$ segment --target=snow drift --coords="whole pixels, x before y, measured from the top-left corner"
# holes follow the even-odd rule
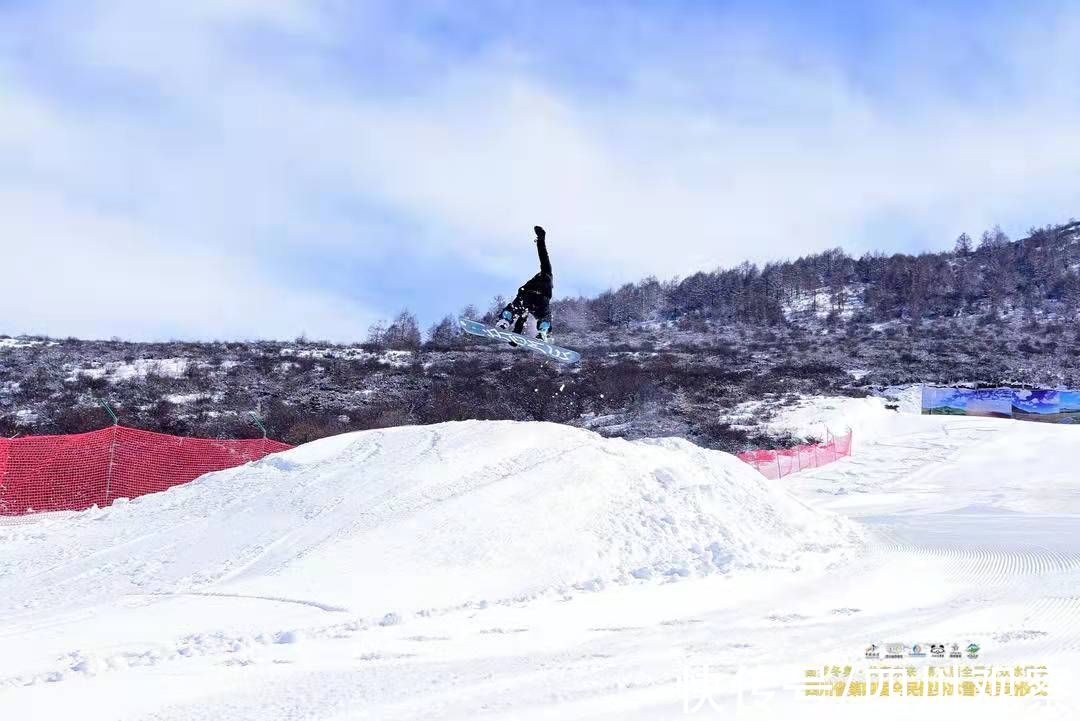
[[[733,457],[672,439],[630,442],[555,424],[472,421],[354,433],[318,441],[241,467],[207,475],[189,484],[108,508],[1,528],[0,597],[7,612],[54,610],[135,594],[214,593],[284,599],[363,614],[399,614],[529,598],[614,583],[642,583],[749,568],[786,567],[840,560],[861,541],[856,527],[842,517],[810,508]]]

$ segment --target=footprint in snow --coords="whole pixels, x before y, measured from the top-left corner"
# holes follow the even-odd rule
[[[513,634],[526,632],[530,629],[524,628],[516,628],[506,629],[495,627],[497,628],[482,629],[478,632],[481,634]]]
[[[1027,640],[1047,636],[1048,632],[1036,630],[1020,630],[1016,631],[1012,631],[995,634],[993,637],[994,641],[1000,643],[1007,643],[1012,641]]]
[[[855,608],[848,608],[840,608],[832,609],[830,613],[834,615],[852,615],[861,612],[861,609]]]
[[[403,640],[415,642],[443,641],[447,641],[451,640],[450,637],[440,636],[431,636],[417,635],[404,638]]]

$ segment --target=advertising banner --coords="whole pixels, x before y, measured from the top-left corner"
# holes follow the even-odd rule
[[[995,417],[1050,423],[1080,423],[1080,391],[1072,390],[995,388],[987,389],[950,388],[924,385],[922,397],[922,414],[941,415],[957,415]]]

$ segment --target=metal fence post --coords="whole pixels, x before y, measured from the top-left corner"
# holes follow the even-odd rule
[[[267,430],[265,426],[261,421],[258,415],[253,411],[249,412],[252,419],[262,432],[263,434],[263,438],[266,439],[268,435]]]
[[[109,404],[103,399],[95,398],[102,407],[104,408],[111,418],[114,426],[118,424],[118,418],[115,412],[111,408]]]
[[[113,471],[118,428],[118,416],[104,399],[95,398],[98,402],[106,411],[113,421],[107,470],[105,493],[104,505],[108,506],[111,493],[111,480]]]
[[[113,471],[117,436],[118,428],[118,424],[112,425],[112,436],[110,444],[109,456],[106,481],[105,496],[105,506],[109,506],[109,499],[111,492],[111,480]]]
[[[266,428],[255,411],[249,412],[251,418],[263,433],[263,443],[262,450],[264,454],[267,449],[268,433]]]
[[[267,429],[260,419],[256,412],[249,412],[252,419],[262,432],[263,436],[263,443],[262,450],[265,454],[267,444],[268,434]]]

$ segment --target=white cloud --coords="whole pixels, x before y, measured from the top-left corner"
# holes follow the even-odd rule
[[[940,248],[963,229],[975,233],[997,221],[1014,231],[1076,215],[1080,169],[1080,103],[1073,89],[1080,53],[1068,39],[1078,26],[1076,12],[1056,14],[1050,31],[1015,22],[992,67],[1010,82],[962,96],[927,75],[935,59],[915,56],[869,91],[834,62],[807,50],[797,64],[775,56],[766,38],[695,45],[693,39],[671,37],[671,55],[622,53],[625,81],[620,92],[594,92],[547,73],[531,47],[504,40],[488,52],[454,55],[413,34],[390,32],[383,13],[364,12],[361,24],[344,22],[318,3],[245,1],[156,4],[125,1],[58,5],[0,38],[0,100],[6,132],[0,135],[0,200],[4,207],[1,243],[12,288],[0,310],[23,329],[65,334],[292,335],[358,336],[374,311],[291,275],[272,259],[302,252],[363,264],[399,255],[402,274],[413,264],[455,261],[515,281],[533,270],[528,228],[537,221],[549,226],[559,276],[594,285],[794,255],[837,245],[854,250]],[[402,43],[401,55],[419,57],[432,76],[395,86],[395,67],[361,69],[366,78],[386,72],[378,92],[350,80],[341,48],[383,42]],[[61,74],[38,74],[18,52],[31,25],[57,46],[53,53],[92,85],[72,94]],[[100,273],[125,276],[125,297],[97,292]],[[890,220],[911,231],[911,239],[875,236]],[[378,312],[385,315],[411,299],[381,298]],[[410,235],[395,234],[383,214],[407,221]],[[67,292],[45,292],[60,274]],[[996,43],[1003,30],[974,28]],[[453,299],[454,307],[484,297]]]
[[[301,335],[339,340],[357,338],[375,315],[342,298],[313,289],[294,289],[275,282],[253,266],[253,259],[191,245],[178,236],[140,225],[123,216],[76,206],[68,200],[41,192],[0,191],[0,217],[4,218],[5,237],[19,239],[5,249],[0,315],[18,331],[103,339],[118,335],[154,339],[185,338],[250,339]]]

